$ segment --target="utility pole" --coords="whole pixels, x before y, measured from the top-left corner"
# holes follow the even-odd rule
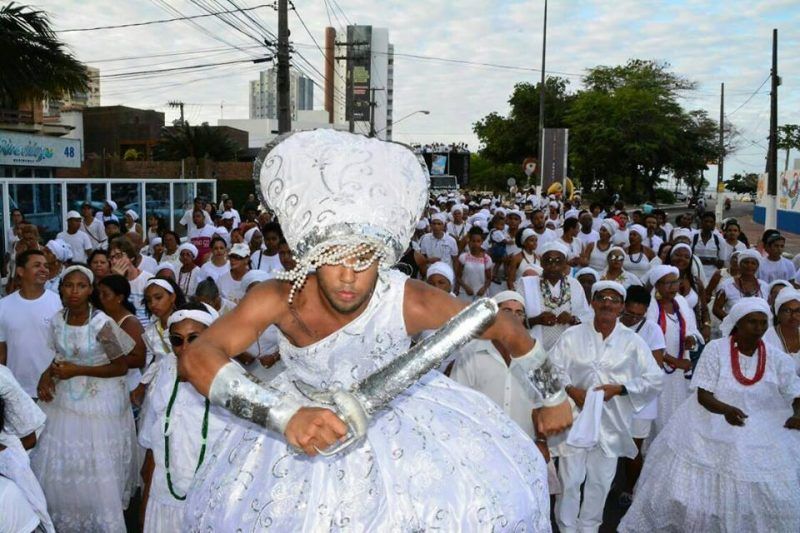
[[[348,41],[344,42],[335,42],[335,46],[346,46],[346,54],[343,56],[335,56],[336,61],[346,60],[346,73],[345,77],[346,83],[345,116],[347,117],[349,110],[349,132],[354,134],[355,130],[354,105],[354,60],[362,58],[353,53],[352,49],[362,46],[371,44],[366,41]]]
[[[386,89],[384,88],[370,88],[370,103],[369,101],[370,109],[370,124],[369,137],[376,137],[375,124],[375,110],[377,106],[377,102],[375,100],[375,91],[381,91]]]
[[[180,122],[181,126],[185,124],[184,117],[184,102],[180,101],[173,100],[168,102],[168,104],[170,108],[174,108],[178,107],[180,110]]]
[[[778,88],[780,81],[778,74],[778,30],[773,28],[771,81],[770,104],[770,128],[767,163],[767,172],[768,176],[767,185],[765,224],[765,229],[777,229],[777,144],[778,102]]]
[[[277,71],[278,127],[279,134],[285,133],[291,131],[290,88],[289,57],[288,1],[289,0],[278,0],[278,16]]]
[[[543,173],[542,171],[544,146],[543,143],[544,118],[545,98],[545,83],[546,79],[545,72],[546,44],[547,18],[547,0],[545,0],[544,7],[543,39],[542,50],[541,75],[539,105],[539,120],[537,150],[539,159],[538,163],[540,179],[540,185],[543,185]]]
[[[719,133],[718,162],[717,160],[717,188],[715,212],[718,224],[721,220],[723,215],[724,187],[723,176],[724,154],[724,81],[721,85],[720,108]]]

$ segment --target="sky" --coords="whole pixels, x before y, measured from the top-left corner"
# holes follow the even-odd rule
[[[800,3],[796,0],[612,0],[550,0],[547,33],[547,74],[569,78],[571,90],[579,89],[586,69],[599,65],[619,65],[634,57],[668,62],[676,74],[697,82],[697,90],[684,93],[682,104],[687,109],[706,109],[712,117],[719,117],[719,83],[725,82],[726,119],[739,131],[738,150],[725,160],[725,179],[737,172],[763,172],[769,124],[769,80],[773,27],[779,30],[779,124],[800,122],[800,68],[799,39],[792,29],[800,26]],[[487,0],[293,0],[296,9],[289,14],[289,27],[296,52],[293,61],[313,73],[300,56],[323,73],[324,59],[313,40],[323,44],[325,26],[342,28],[349,23],[386,27],[395,48],[394,121],[421,109],[431,114],[414,114],[394,126],[394,140],[405,142],[467,142],[472,150],[480,147],[471,126],[490,112],[508,113],[508,99],[516,82],[537,82],[540,78],[544,0],[513,1]],[[102,105],[123,105],[164,111],[168,123],[179,115],[167,102],[174,99],[186,102],[185,117],[193,124],[248,116],[248,83],[265,66],[246,61],[267,54],[254,38],[241,33],[244,23],[228,25],[214,17],[108,30],[65,32],[61,30],[133,23],[206,13],[201,4],[215,11],[262,6],[268,0],[39,0],[35,6],[49,12],[54,28],[79,60],[101,69]],[[256,22],[276,34],[278,13],[269,6],[246,11]],[[203,69],[154,74],[152,70],[236,61]],[[500,65],[507,68],[407,57],[401,54]],[[323,91],[315,87],[315,108],[323,109]],[[784,153],[779,154],[779,168],[783,169]],[[715,184],[715,166],[709,176]]]

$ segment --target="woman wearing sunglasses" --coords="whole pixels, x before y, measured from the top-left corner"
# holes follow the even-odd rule
[[[642,285],[640,279],[635,275],[630,272],[626,271],[623,267],[627,255],[623,248],[619,246],[612,246],[609,250],[607,256],[607,267],[600,275],[600,280],[610,281],[614,281],[621,284],[626,289],[632,285]]]
[[[800,292],[792,289],[786,289],[779,292],[772,307],[774,315],[774,322],[764,336],[763,341],[783,350],[787,354],[793,358],[798,375],[800,375]]]
[[[658,412],[651,437],[653,437],[664,427],[674,411],[689,395],[689,381],[691,377],[692,364],[688,352],[693,349],[702,337],[697,327],[694,313],[684,297],[679,294],[681,282],[678,269],[674,266],[660,265],[652,269],[649,276],[650,283],[653,287],[653,297],[648,308],[647,318],[658,324],[664,334],[666,346],[664,352],[662,367],[665,373],[663,389],[659,397]]]
[[[769,324],[770,309],[764,299],[749,297],[739,300],[720,326],[724,336],[706,345],[691,382],[692,396],[677,409],[665,429],[650,446],[632,505],[619,526],[620,532],[663,531],[700,532],[800,532],[800,492],[797,487],[800,469],[800,382],[792,362],[779,348],[761,339]]]
[[[183,531],[184,502],[196,470],[202,465],[208,452],[216,439],[225,427],[224,416],[201,395],[177,372],[177,363],[186,347],[196,339],[219,315],[214,309],[202,304],[191,303],[183,306],[169,316],[167,323],[168,339],[174,355],[163,360],[157,381],[153,385],[166,394],[167,402],[151,406],[152,423],[140,431],[139,442],[148,449],[145,476],[148,480],[143,496],[144,516],[144,532]]]

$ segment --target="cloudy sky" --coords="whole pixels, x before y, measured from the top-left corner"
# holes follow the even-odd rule
[[[668,61],[676,73],[698,82],[698,90],[686,94],[683,103],[687,109],[703,108],[716,118],[719,113],[719,83],[726,82],[726,114],[740,131],[739,150],[726,161],[726,177],[740,171],[763,171],[769,123],[769,76],[772,28],[779,29],[779,69],[783,82],[779,92],[779,123],[800,123],[800,54],[796,28],[800,27],[800,3],[796,0],[669,0],[550,0],[548,17],[547,72],[569,78],[572,88],[579,89],[585,69],[598,65],[617,65],[634,58]],[[388,28],[395,47],[395,119],[421,109],[430,110],[430,115],[415,114],[395,127],[395,139],[407,142],[466,142],[474,149],[478,143],[471,124],[492,111],[507,113],[507,100],[515,83],[540,79],[543,0],[514,1],[496,0],[294,0],[297,12],[290,13],[289,23],[296,52],[322,72],[323,57],[302,25],[322,44],[325,26],[344,27],[348,22]],[[60,33],[79,59],[101,69],[102,105],[122,104],[165,111],[168,122],[179,114],[165,104],[173,99],[186,101],[186,117],[191,123],[215,122],[220,118],[247,118],[248,80],[255,79],[260,65],[239,61],[265,54],[254,39],[213,17],[119,29]],[[50,13],[56,30],[135,23],[204,13],[202,4],[215,11],[263,5],[267,0],[41,0],[34,4]],[[247,11],[253,21],[275,33],[278,15],[270,6]],[[156,73],[152,70],[232,62],[198,70]],[[322,90],[315,91],[316,107],[322,108]],[[500,65],[486,67],[441,59]],[[313,69],[295,57],[306,72]],[[239,30],[256,33],[238,22]]]

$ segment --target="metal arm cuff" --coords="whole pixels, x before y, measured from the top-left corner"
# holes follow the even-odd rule
[[[229,362],[219,370],[212,382],[208,396],[211,403],[225,408],[238,417],[279,433],[283,435],[288,422],[302,406],[287,396],[265,385],[234,362]]]
[[[537,342],[533,349],[525,355],[512,359],[512,371],[535,401],[539,400],[546,407],[551,407],[565,401],[567,397],[557,370],[548,359],[540,342]]]

